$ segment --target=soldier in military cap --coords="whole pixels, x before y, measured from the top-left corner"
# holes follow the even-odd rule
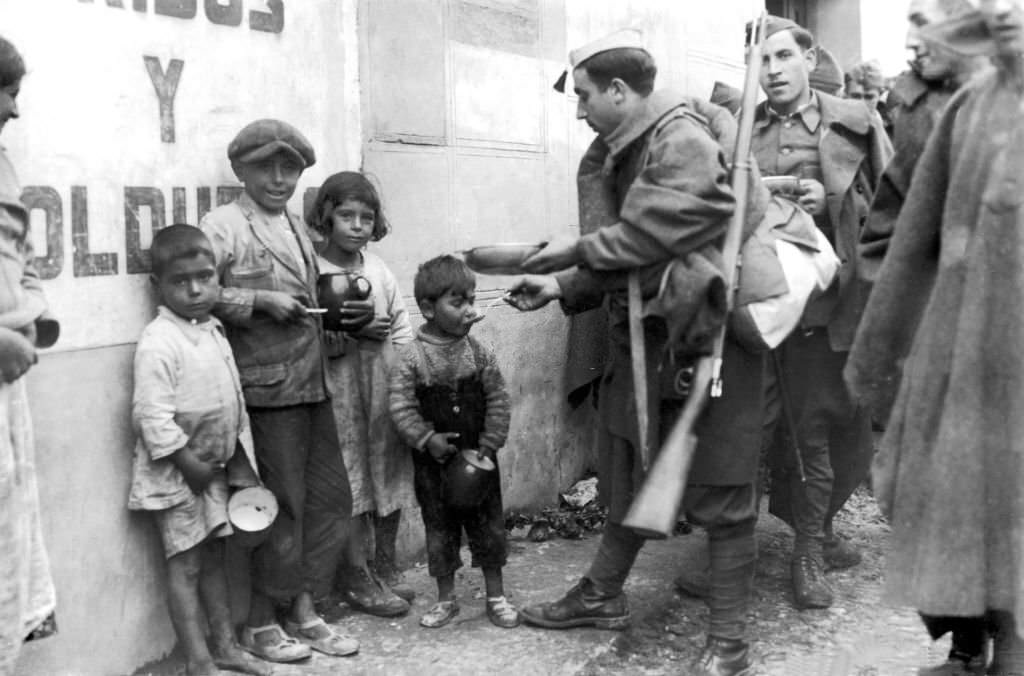
[[[860,560],[859,553],[832,531],[832,518],[866,475],[872,452],[871,425],[865,412],[850,399],[842,379],[842,371],[863,304],[855,280],[857,239],[865,220],[876,183],[892,153],[881,119],[859,101],[841,99],[811,88],[808,78],[815,66],[812,34],[790,20],[769,16],[759,82],[768,99],[755,110],[752,151],[764,175],[792,175],[801,178],[802,192],[797,199],[832,243],[842,264],[831,289],[808,303],[799,327],[777,350],[789,406],[806,481],[795,478],[797,462],[790,451],[783,456],[794,471],[776,472],[772,492],[772,512],[788,521],[796,532],[790,568],[796,607],[823,608],[832,605],[832,591],[824,575],[825,566],[836,568],[853,565]]]
[[[351,514],[351,493],[340,449],[325,374],[325,357],[319,320],[307,310],[316,304],[317,260],[301,219],[287,208],[301,173],[315,162],[314,149],[300,132],[286,122],[263,118],[244,127],[229,144],[228,155],[232,168],[245,187],[241,197],[208,213],[199,224],[212,242],[222,289],[213,313],[223,322],[235,356],[252,427],[256,457],[267,486],[282,506],[266,542],[254,551],[253,594],[247,626],[242,630],[242,646],[268,661],[289,662],[309,657],[311,648],[330,655],[347,655],[356,653],[359,643],[326,624],[314,609],[313,600],[330,592]],[[374,309],[370,301],[351,301],[343,313],[356,324]],[[275,604],[291,604],[283,632],[275,617]]]
[[[511,287],[513,303],[522,310],[534,310],[557,298],[569,314],[605,305],[609,332],[608,361],[601,379],[598,417],[599,497],[610,509],[599,549],[585,576],[560,599],[523,608],[521,615],[530,624],[554,629],[589,625],[614,629],[626,627],[631,615],[622,587],[645,540],[622,523],[645,474],[643,440],[648,434],[655,452],[678,416],[687,395],[673,376],[704,349],[671,332],[674,320],[683,333],[711,335],[701,292],[721,278],[717,263],[723,234],[735,207],[723,147],[732,148],[736,122],[724,108],[654,87],[656,68],[637,31],[621,31],[571,52],[572,78],[578,101],[577,115],[598,134],[581,161],[578,176],[582,237],[557,237],[522,266],[535,274],[518,279]],[[724,357],[724,396],[708,406],[696,430],[699,440],[683,505],[688,520],[707,528],[710,568],[708,639],[700,658],[686,673],[698,676],[738,676],[752,673],[745,628],[755,562],[756,480],[762,416],[762,357],[745,350],[728,337]],[[688,295],[702,299],[689,308],[685,302],[669,307],[663,317],[638,317],[655,297],[662,275],[683,274]],[[637,420],[636,375],[641,372],[647,396],[647,426]],[[630,339],[629,322],[637,322],[647,359],[631,364],[631,356],[642,351]],[[759,223],[768,194],[754,190],[751,223]]]

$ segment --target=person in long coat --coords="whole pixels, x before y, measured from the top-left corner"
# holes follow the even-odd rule
[[[892,600],[916,607],[922,613],[983,632],[986,616],[996,626],[994,658],[987,674],[1024,674],[1024,626],[1016,619],[1024,616],[1024,415],[1024,366],[1019,353],[1024,341],[1024,189],[1024,71],[1024,13],[1017,1],[982,0],[981,11],[998,51],[997,68],[968,83],[950,100],[921,157],[844,373],[853,393],[888,423],[873,469],[875,496],[893,528],[886,583]]]
[[[913,0],[908,9],[909,26],[906,45],[914,54],[910,69],[897,76],[889,94],[892,105],[894,121],[892,139],[895,152],[879,182],[867,221],[861,233],[858,248],[858,277],[870,284],[875,280],[909,187],[913,172],[936,121],[955,92],[977,71],[989,63],[982,57],[965,56],[929,43],[921,38],[921,28],[931,23],[948,19],[973,8],[967,0]]]
[[[624,31],[572,52],[573,80],[579,99],[578,115],[599,134],[580,163],[579,181],[596,180],[603,189],[579,193],[604,206],[605,221],[595,230],[578,238],[553,239],[543,251],[523,263],[527,271],[557,275],[529,275],[514,282],[510,290],[515,306],[531,311],[557,298],[569,314],[605,303],[609,330],[608,361],[600,384],[598,445],[600,498],[610,509],[601,545],[585,577],[562,598],[522,609],[526,622],[551,629],[590,625],[608,628],[624,628],[631,617],[622,587],[645,540],[621,523],[645,476],[631,360],[629,313],[636,310],[648,315],[643,324],[649,438],[659,443],[677,416],[687,392],[676,388],[678,371],[706,346],[714,325],[712,296],[722,299],[719,245],[735,205],[722,148],[735,136],[734,122],[724,109],[663,90],[653,91],[655,65],[634,31]],[[761,423],[763,359],[727,338],[723,369],[724,396],[707,409],[696,431],[700,440],[683,504],[688,520],[708,528],[711,571],[710,613],[706,648],[689,673],[704,676],[750,674],[745,625],[755,561],[755,491]],[[652,290],[680,275],[684,292],[659,318],[653,315]],[[643,309],[626,300],[627,275],[639,274]],[[764,210],[767,193],[755,191],[754,209]],[[711,130],[725,124],[724,137]],[[760,213],[747,222],[758,223]]]

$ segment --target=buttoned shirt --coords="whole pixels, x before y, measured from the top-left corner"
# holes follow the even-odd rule
[[[820,137],[821,115],[817,95],[812,92],[810,100],[793,113],[782,115],[766,105],[759,109],[754,124],[754,135],[752,149],[760,169],[764,175],[790,175],[811,178],[807,171],[809,167],[820,166],[820,155],[818,145]]]
[[[209,461],[228,463],[240,442],[253,468],[251,434],[238,375],[221,323],[214,317],[202,323],[186,320],[162,305],[156,317],[144,330],[137,347],[134,363],[134,386],[132,418],[137,438],[129,507],[133,509],[164,509],[183,502],[191,492],[181,473],[169,458],[187,445],[199,457]],[[229,483],[233,478],[234,467],[229,465]]]

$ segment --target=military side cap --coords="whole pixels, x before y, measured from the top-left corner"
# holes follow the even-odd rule
[[[809,75],[809,84],[811,88],[831,95],[837,95],[844,84],[844,74],[833,55],[821,45],[816,45],[814,49],[816,53],[816,65]]]
[[[629,48],[646,50],[643,44],[643,33],[637,29],[622,29],[600,38],[570,52],[569,56],[570,66],[574,69],[590,58],[600,53],[614,49]],[[568,71],[564,71],[554,85],[554,89],[559,92],[564,92]]]
[[[807,30],[792,20],[774,15],[767,15],[765,22],[765,40],[777,33],[788,30],[798,31],[810,34]],[[745,27],[747,44],[751,42],[751,37],[753,22],[748,22]]]
[[[297,129],[285,122],[273,119],[261,119],[246,125],[228,145],[228,156],[231,161],[244,163],[253,162],[267,158],[279,152],[284,152],[301,162],[307,168],[316,163],[315,153],[310,143]]]
[[[741,106],[742,100],[742,91],[738,89],[720,81],[715,81],[710,99],[710,102],[723,107],[733,114],[737,114]]]

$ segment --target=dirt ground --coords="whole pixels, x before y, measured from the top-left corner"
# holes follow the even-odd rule
[[[434,584],[420,564],[406,574],[419,594],[410,615],[396,620],[379,619],[353,612],[343,605],[332,607],[327,618],[362,641],[359,655],[347,659],[316,656],[304,664],[277,667],[281,676],[324,676],[331,674],[416,676],[453,675],[576,675],[583,676],[688,674],[687,665],[697,655],[704,640],[702,629],[707,612],[703,602],[674,594],[672,579],[687,567],[701,568],[706,544],[702,531],[648,544],[642,552],[626,587],[635,621],[630,629],[621,633],[588,629],[553,631],[525,627],[505,631],[491,626],[485,617],[482,584],[478,571],[465,568],[458,573],[457,586],[462,612],[455,623],[439,630],[420,629],[417,621],[433,600]],[[791,536],[786,525],[765,513],[757,528],[760,554],[750,626],[760,676],[911,676],[918,666],[944,661],[948,643],[931,643],[912,610],[886,606],[882,586],[883,559],[890,534],[869,495],[860,491],[837,520],[837,529],[860,547],[865,561],[853,569],[828,574],[837,596],[832,609],[800,612],[792,608],[787,565]],[[506,571],[506,586],[513,601],[521,605],[557,598],[585,572],[599,540],[595,533],[578,540],[554,539],[540,543],[528,541],[525,527],[512,532],[510,561]],[[167,663],[155,672],[163,676],[175,670]]]

